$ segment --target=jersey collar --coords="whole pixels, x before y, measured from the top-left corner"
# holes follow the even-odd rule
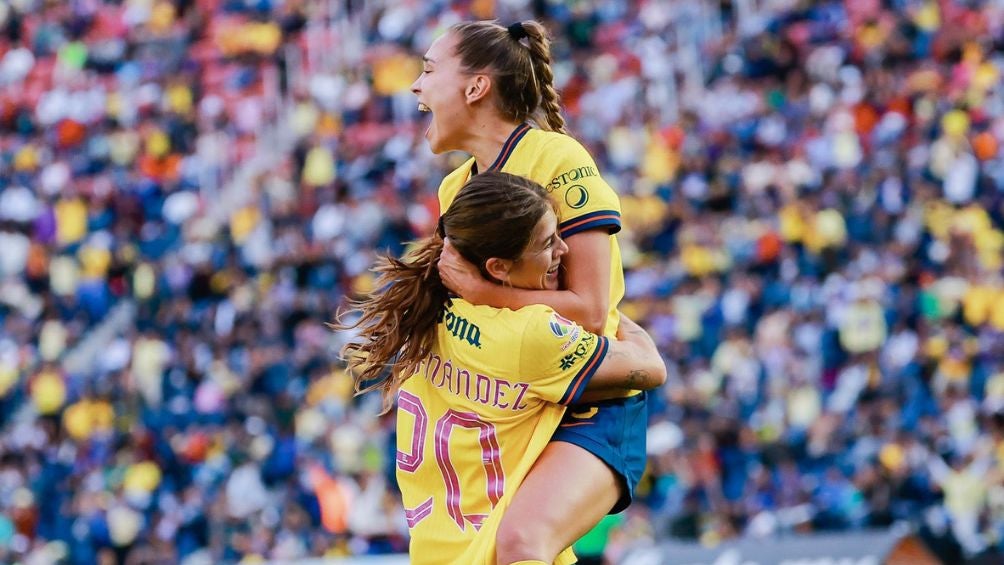
[[[502,149],[487,171],[499,171],[506,163],[520,141],[531,128],[528,124],[524,123],[516,127],[504,143]],[[477,162],[472,163],[471,176],[478,174]]]

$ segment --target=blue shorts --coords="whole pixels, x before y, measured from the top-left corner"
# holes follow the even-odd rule
[[[609,513],[614,514],[621,512],[632,502],[634,492],[644,472],[646,464],[646,443],[647,425],[646,392],[630,397],[575,405],[568,408],[551,441],[562,441],[576,445],[595,455],[609,466],[621,480],[623,488],[621,496]]]

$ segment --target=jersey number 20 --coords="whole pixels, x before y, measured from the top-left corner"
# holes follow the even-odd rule
[[[487,497],[493,509],[504,493],[505,478],[501,460],[501,454],[494,424],[482,421],[473,413],[450,409],[436,421],[434,433],[435,459],[445,484],[447,513],[463,532],[467,521],[478,530],[486,514],[464,514],[462,508],[462,491],[459,476],[450,458],[449,445],[453,430],[457,427],[478,430],[482,462],[486,478]],[[398,409],[413,415],[415,420],[410,453],[398,451],[396,457],[398,468],[405,472],[414,473],[425,460],[425,441],[429,423],[429,417],[419,397],[402,390],[399,396]],[[431,497],[415,508],[406,510],[409,527],[413,527],[431,513],[433,501]]]

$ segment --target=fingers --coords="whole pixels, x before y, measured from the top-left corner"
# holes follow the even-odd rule
[[[476,286],[481,276],[476,266],[467,261],[447,240],[437,264],[440,277],[444,285],[452,292],[463,297],[468,297],[472,288]]]
[[[458,293],[457,282],[456,278],[459,267],[458,263],[459,255],[448,239],[444,241],[443,250],[437,262],[437,267],[440,277],[444,284],[451,292]]]

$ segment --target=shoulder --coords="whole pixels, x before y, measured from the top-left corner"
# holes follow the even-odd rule
[[[531,304],[515,310],[507,308],[497,308],[486,305],[474,305],[462,299],[453,299],[454,309],[476,319],[492,324],[509,327],[516,330],[532,325],[545,323],[554,312],[552,307],[541,304]]]
[[[561,341],[551,342],[553,340],[563,340],[573,333],[577,336],[581,328],[577,323],[562,316],[551,307],[544,305],[529,305],[513,313],[519,315],[522,328],[523,342],[535,351],[551,349]]]
[[[484,324],[499,327],[505,327],[515,335],[521,335],[526,331],[530,331],[532,327],[546,327],[551,317],[557,313],[549,306],[541,304],[531,304],[515,310],[507,308],[497,308],[486,305],[474,305],[462,299],[454,299],[452,310]]]
[[[450,185],[458,183],[463,184],[469,175],[475,160],[474,157],[470,157],[468,160],[445,176],[442,182],[442,186]]]
[[[536,148],[545,148],[552,152],[558,152],[567,153],[571,155],[584,155],[588,156],[588,153],[583,145],[577,140],[569,135],[562,133],[550,131],[546,131],[534,128],[529,131],[524,138],[523,143]]]
[[[479,324],[483,329],[492,328],[505,332],[501,335],[509,335],[518,339],[530,326],[545,324],[554,311],[551,307],[539,304],[529,305],[516,310],[505,308],[498,308],[487,305],[475,305],[461,298],[457,297],[452,299],[444,312],[444,319],[451,315],[464,318],[471,323]]]
[[[552,307],[542,304],[532,304],[523,307],[517,310],[511,311],[512,315],[523,322],[528,324],[537,323],[549,319],[555,312]]]
[[[475,161],[474,157],[471,157],[460,166],[452,171],[441,181],[438,192],[440,207],[440,213],[445,212],[452,203],[457,194],[466,182],[470,174],[471,169]]]
[[[589,178],[598,183],[602,182],[594,160],[579,142],[566,134],[532,129],[525,136],[518,149],[518,156],[512,160],[511,171],[528,177],[543,185],[550,193],[568,183],[570,179]]]

